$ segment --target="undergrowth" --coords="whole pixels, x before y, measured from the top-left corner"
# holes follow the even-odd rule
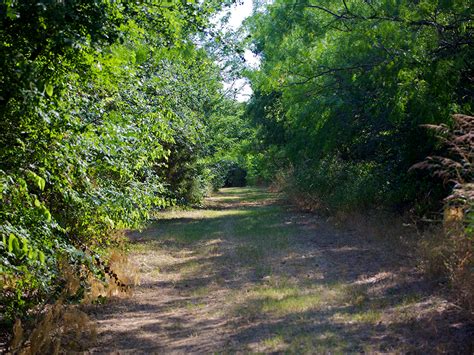
[[[442,185],[451,187],[451,194],[444,199],[443,212],[433,219],[426,218],[419,211],[426,212],[426,207],[412,209],[404,213],[382,208],[374,208],[377,204],[373,197],[378,195],[376,185],[372,182],[373,173],[370,166],[348,166],[336,159],[324,160],[313,169],[305,171],[303,175],[292,168],[278,174],[271,188],[275,191],[285,191],[289,199],[301,209],[326,214],[334,224],[357,230],[368,237],[384,236],[380,240],[390,241],[390,245],[399,251],[412,253],[419,261],[421,268],[428,277],[447,280],[452,288],[456,302],[473,315],[474,305],[474,251],[473,247],[474,233],[474,149],[474,117],[463,115],[453,115],[453,126],[441,125],[427,125],[426,127],[436,132],[444,147],[445,156],[430,156],[424,161],[414,165],[410,170],[426,169],[431,172],[434,178],[441,179]]]
[[[65,260],[60,263],[60,276],[62,280],[62,291],[55,297],[53,302],[40,305],[31,310],[26,318],[16,318],[11,333],[11,337],[8,347],[8,351],[15,354],[27,355],[34,354],[54,354],[86,351],[94,344],[97,334],[95,324],[81,308],[81,305],[106,302],[115,297],[128,297],[132,291],[131,286],[138,283],[138,275],[136,270],[130,263],[123,249],[112,249],[105,258],[107,262],[107,272],[100,278],[90,273],[84,274],[78,273],[76,269]]]
[[[474,117],[458,114],[453,116],[453,123],[452,127],[445,125],[429,125],[428,128],[436,132],[441,141],[447,149],[447,154],[443,156],[430,156],[424,161],[413,167],[420,169],[427,169],[442,180],[444,184],[452,186],[452,192],[445,200],[443,224],[443,231],[432,238],[425,238],[423,242],[426,269],[431,275],[446,277],[450,283],[460,304],[474,315],[474,250],[473,246],[474,236],[474,182],[474,131]]]

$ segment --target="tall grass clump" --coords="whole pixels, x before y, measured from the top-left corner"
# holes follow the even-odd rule
[[[428,252],[427,268],[441,275],[448,277],[460,303],[470,311],[474,311],[474,256],[473,251],[474,227],[474,117],[456,113],[453,117],[453,123],[452,127],[445,125],[431,125],[425,126],[435,132],[446,149],[446,154],[442,156],[430,156],[424,161],[417,164],[412,168],[427,169],[443,181],[443,183],[452,187],[451,193],[445,200],[443,226],[443,238],[435,242],[425,241]]]

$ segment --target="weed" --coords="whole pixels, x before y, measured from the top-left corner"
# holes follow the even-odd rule
[[[255,245],[243,244],[239,244],[236,248],[235,252],[237,257],[241,263],[248,264],[252,264],[259,263],[264,257],[264,253],[263,249]]]
[[[61,299],[47,309],[36,324],[33,330],[26,336],[20,321],[16,320],[13,332],[13,337],[10,347],[12,352],[24,355],[41,354],[57,354],[64,351],[71,352],[83,351],[89,348],[96,338],[96,330],[95,326],[90,320],[86,314],[75,307],[65,306]]]
[[[260,263],[257,265],[256,265],[254,269],[255,275],[257,278],[261,278],[270,276],[272,273],[272,267],[270,264]]]
[[[261,346],[268,349],[272,350],[276,350],[282,347],[285,343],[284,339],[282,335],[277,335],[270,338],[266,339],[261,342]]]

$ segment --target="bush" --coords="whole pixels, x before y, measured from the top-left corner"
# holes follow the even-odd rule
[[[375,171],[376,166],[372,163],[357,163],[347,162],[335,157],[328,157],[315,163],[297,166],[289,177],[288,186],[289,191],[300,199],[299,203],[311,209],[322,208],[329,211],[342,210],[347,210],[366,207],[378,203],[380,199],[381,190],[383,189]]]
[[[224,187],[241,187],[246,186],[246,179],[247,173],[245,169],[241,167],[236,164],[232,164],[228,171],[226,175]]]
[[[213,99],[219,92],[220,77],[206,52],[193,44],[192,35],[206,25],[217,4],[177,2],[165,7],[150,3],[76,0],[38,3],[27,1],[8,1],[0,4],[0,133],[0,321],[11,324],[16,317],[26,317],[36,305],[53,302],[65,284],[60,271],[63,262],[69,264],[81,281],[80,287],[72,299],[77,300],[83,296],[91,275],[104,282],[108,276],[120,283],[104,257],[105,250],[114,243],[110,235],[115,230],[138,227],[146,221],[152,209],[168,207],[174,197],[190,202],[200,200],[202,183],[196,166],[197,156],[202,152],[200,134]]]

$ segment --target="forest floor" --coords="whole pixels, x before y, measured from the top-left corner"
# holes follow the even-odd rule
[[[424,280],[417,270],[415,259],[396,242],[335,226],[321,216],[300,212],[274,194],[255,188],[232,188],[223,190],[207,200],[203,209],[163,212],[145,231],[128,233],[132,242],[131,261],[137,267],[141,281],[130,298],[114,300],[104,305],[89,307],[88,312],[98,326],[98,341],[92,352],[148,353],[155,352],[203,353],[218,352],[283,352],[306,353],[335,352],[436,352],[469,353],[472,349],[473,326],[461,316],[461,312],[440,293],[437,285]]]

